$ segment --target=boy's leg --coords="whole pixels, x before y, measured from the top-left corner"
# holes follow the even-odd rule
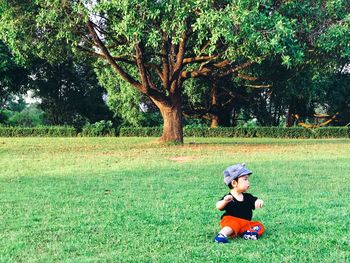
[[[215,242],[220,243],[228,243],[228,241],[227,237],[229,236],[234,237],[239,231],[240,227],[239,223],[235,220],[237,218],[229,216],[224,216],[220,223],[220,224],[222,228],[219,233],[218,233],[214,239]]]
[[[255,222],[250,222],[250,231],[254,231],[257,232],[259,237],[261,237],[263,234],[265,230],[265,229],[262,223],[258,221],[253,221]]]
[[[240,220],[240,219],[235,217],[229,216],[224,216],[221,221],[220,224],[222,228],[220,232],[225,231],[225,234],[226,232],[228,236],[234,237],[238,234],[241,227]]]
[[[263,224],[257,221],[248,221],[248,223],[243,226],[245,227],[242,227],[239,234],[242,238],[247,239],[257,240],[264,232],[265,230]]]
[[[226,226],[222,228],[219,233],[220,233],[226,236],[231,236],[234,232],[232,228],[228,226]]]

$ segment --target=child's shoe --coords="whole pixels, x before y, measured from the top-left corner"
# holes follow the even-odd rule
[[[215,242],[218,243],[229,243],[229,242],[226,236],[220,233],[216,235],[214,239]]]
[[[257,232],[245,231],[247,232],[245,232],[240,236],[244,239],[249,240],[258,240],[258,236],[259,237]]]

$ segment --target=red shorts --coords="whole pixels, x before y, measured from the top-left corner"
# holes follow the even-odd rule
[[[221,221],[220,224],[222,228],[226,226],[231,228],[233,230],[233,234],[230,236],[234,237],[238,235],[240,235],[249,230],[250,231],[257,232],[259,236],[260,237],[264,232],[264,227],[261,222],[255,221],[251,221],[231,216],[224,216]]]

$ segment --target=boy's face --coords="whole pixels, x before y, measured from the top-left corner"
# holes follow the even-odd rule
[[[249,175],[244,175],[246,176],[239,177],[237,181],[234,181],[233,185],[237,192],[245,192],[249,189],[250,185],[249,180]]]

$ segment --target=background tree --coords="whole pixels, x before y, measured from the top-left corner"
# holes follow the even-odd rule
[[[105,67],[104,70],[97,71],[99,80],[108,93],[107,103],[110,109],[114,114],[115,117],[120,119],[121,121],[120,125],[130,127],[145,127],[160,126],[162,123],[162,119],[159,112],[149,98],[134,88],[128,83],[126,82],[109,67]]]
[[[22,66],[16,63],[15,59],[10,52],[7,46],[0,40],[0,108],[4,108],[6,103],[9,102],[14,95],[18,95],[27,91],[29,79],[28,76],[29,71]]]
[[[2,19],[2,28],[8,42],[13,43],[13,49],[21,55],[33,41],[43,57],[54,59],[64,52],[57,47],[59,42],[67,41],[68,45],[83,50],[103,60],[105,66],[109,65],[129,84],[148,97],[159,108],[164,120],[164,128],[162,140],[183,142],[182,133],[181,88],[184,81],[189,78],[213,75],[219,77],[236,72],[274,53],[282,55],[285,63],[289,63],[292,59],[299,60],[303,57],[299,49],[299,44],[294,41],[293,21],[287,19],[272,9],[280,7],[271,4],[271,9],[264,8],[266,1],[262,1],[264,5],[256,4],[252,5],[250,1],[170,1],[132,1],[86,2],[84,6],[81,2],[41,1],[38,6],[32,2],[7,5],[5,14]],[[18,45],[21,40],[27,44]],[[288,56],[290,51],[294,56]]]
[[[105,90],[99,85],[96,75],[91,66],[91,62],[86,59],[82,61],[77,60],[74,62],[72,57],[67,56],[64,61],[51,64],[34,56],[30,57],[27,62],[26,67],[18,65],[8,48],[0,41],[0,54],[1,58],[0,71],[0,102],[2,110],[0,111],[2,123],[11,118],[7,124],[14,125],[20,124],[32,126],[38,124],[44,124],[61,125],[66,124],[73,125],[79,128],[87,122],[95,122],[104,119],[111,119],[112,115],[102,98]],[[15,103],[16,97],[20,99],[25,95],[28,90],[33,90],[35,97],[39,99],[38,105],[26,109],[26,104],[22,110],[12,106],[22,103]],[[41,108],[45,113],[44,115],[40,112],[36,107]],[[37,120],[31,123],[34,115]],[[16,121],[22,119],[24,121]]]
[[[251,90],[249,100],[251,101],[249,111],[257,120],[260,125],[267,126],[277,126],[284,122],[288,126],[293,126],[293,117],[296,113],[301,116],[308,116],[312,115],[316,104],[321,103],[320,99],[323,93],[318,84],[313,80],[314,74],[313,69],[306,63],[302,64],[297,67],[286,68],[281,66],[280,62],[275,60],[266,60],[263,64],[256,67],[254,75],[259,75],[268,80],[269,87],[265,88],[260,88]]]
[[[132,0],[100,2],[93,1],[75,2],[42,0],[39,5],[31,1],[7,3],[0,23],[3,35],[14,51],[22,57],[30,50],[47,59],[54,60],[65,53],[66,49],[72,47],[86,52],[102,61],[98,70],[102,70],[106,67],[111,67],[121,78],[147,97],[159,108],[164,120],[162,140],[182,142],[182,85],[187,78],[212,77],[218,79],[230,74],[235,74],[267,58],[280,57],[283,64],[288,66],[308,60],[309,54],[327,52],[333,55],[337,51],[342,57],[346,56],[348,39],[349,5],[346,1],[257,1],[253,3],[249,1],[138,1]],[[337,40],[335,45],[331,42],[333,37]],[[36,49],[30,49],[34,42]]]
[[[243,89],[239,92],[243,97],[242,103],[248,99],[249,103],[243,108],[246,118],[257,118],[260,125],[277,125],[286,118],[287,126],[293,125],[292,115],[298,114],[304,119],[314,114],[317,108],[326,103],[325,96],[326,85],[331,83],[330,79],[339,76],[339,71],[349,63],[349,2],[343,1],[290,1],[277,3],[273,6],[268,4],[260,6],[272,12],[278,7],[278,11],[283,17],[294,20],[295,40],[305,47],[303,54],[303,62],[295,65],[291,64],[289,56],[274,57],[270,56],[260,65],[254,64],[239,72],[233,79],[229,89],[225,86],[227,102],[239,86],[248,88],[246,93]],[[223,94],[223,89],[212,84],[218,92],[208,89],[211,94]],[[330,84],[328,94],[337,93]],[[344,85],[342,95],[350,89]],[[219,100],[215,100],[216,108],[220,107]],[[272,87],[260,89],[266,85]],[[221,113],[221,118],[228,115]],[[232,111],[236,108],[233,102]],[[289,67],[281,67],[282,63]],[[228,122],[220,121],[221,125]],[[236,104],[240,100],[236,99]]]
[[[184,88],[184,115],[190,118],[198,118],[207,120],[207,123],[213,128],[220,126],[234,126],[234,120],[237,116],[244,105],[248,103],[249,98],[248,93],[248,89],[242,84],[230,75],[218,79],[214,78],[193,79],[185,83]]]
[[[58,125],[73,125],[80,129],[85,123],[89,122],[93,123],[105,119],[107,120],[113,117],[103,100],[104,90],[99,84],[97,80],[96,75],[91,66],[91,62],[86,60],[80,61],[79,60],[73,61],[73,58],[68,57],[61,63],[50,64],[43,60],[39,60],[32,64],[31,71],[31,75],[33,79],[32,89],[34,89],[34,96],[42,100],[39,105],[41,109],[45,111],[45,119],[47,124]]]

